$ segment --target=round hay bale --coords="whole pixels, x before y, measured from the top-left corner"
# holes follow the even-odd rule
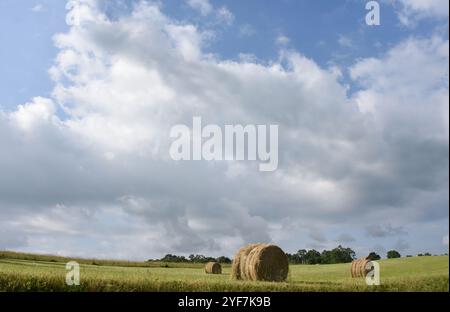
[[[358,277],[359,273],[358,274],[359,267],[359,263],[361,260],[361,258],[359,258],[352,261],[351,269],[351,273],[352,277]]]
[[[358,277],[358,270],[360,258],[353,260],[351,266],[351,274],[352,278]]]
[[[353,268],[352,277],[357,277],[358,273],[357,274],[358,270],[359,264],[360,259],[357,259],[352,262]]]
[[[352,261],[351,268],[351,274],[352,278],[364,277],[369,273],[367,272],[371,271],[366,268],[366,265],[371,261],[364,257]]]
[[[240,249],[232,263],[236,267],[232,274],[232,278],[255,281],[273,281],[280,282],[286,280],[289,268],[288,259],[282,249],[274,245],[268,244],[252,244]],[[236,274],[238,271],[239,275]]]
[[[280,282],[286,280],[288,273],[289,266],[287,257],[283,250],[277,246],[273,245],[262,245],[254,249],[254,253],[251,259],[251,264],[250,262],[251,270],[250,276],[253,280],[274,281]]]
[[[241,248],[240,248],[234,257],[232,264],[231,276],[232,278],[237,280],[244,279],[242,275],[242,270],[240,269],[243,269],[245,265],[245,261],[246,257],[254,247],[258,246],[260,244],[250,244]]]
[[[254,281],[257,280],[255,268],[256,260],[256,256],[257,258],[259,251],[266,245],[264,244],[260,244],[256,246],[249,252],[249,253],[245,259],[245,265],[242,273],[244,281],[245,280],[250,280]]]
[[[360,266],[360,273],[361,277],[366,277],[367,275],[370,271],[371,270],[366,268],[367,264],[371,262],[371,260],[364,258],[361,263]]]
[[[205,273],[210,274],[220,274],[222,273],[222,269],[221,265],[217,262],[208,262],[205,266]]]
[[[263,245],[261,244],[251,244],[245,248],[241,254],[240,259],[240,265],[241,279],[246,280],[252,280],[251,277],[251,268],[249,267],[251,262],[251,255],[253,251]]]

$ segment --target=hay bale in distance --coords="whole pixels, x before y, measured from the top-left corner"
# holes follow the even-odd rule
[[[205,266],[205,273],[210,274],[222,274],[222,269],[221,265],[217,262],[207,262]]]
[[[366,265],[371,261],[364,257],[352,261],[351,266],[351,274],[352,278],[364,277],[368,274],[369,270],[366,269]]]
[[[277,246],[269,244],[251,244],[240,249],[235,256],[233,261],[231,277],[234,279],[256,281],[274,281],[278,282],[285,281],[287,277],[289,268],[288,259],[282,249]]]

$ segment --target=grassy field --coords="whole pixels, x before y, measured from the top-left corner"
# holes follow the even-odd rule
[[[349,272],[350,264],[323,265],[291,265],[288,281],[281,283],[231,281],[229,275],[231,266],[224,266],[222,275],[206,275],[203,270],[203,266],[196,264],[168,264],[157,262],[129,262],[106,260],[102,261],[98,260],[77,259],[81,266],[81,286],[65,286],[65,268],[66,258],[48,256],[47,257],[0,252],[0,291],[154,291],[292,291],[296,292],[317,291],[449,291],[449,256],[417,257],[405,258],[379,261],[381,270],[381,286],[367,286],[363,279],[352,279]]]

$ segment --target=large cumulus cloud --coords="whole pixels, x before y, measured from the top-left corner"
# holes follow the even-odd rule
[[[347,86],[340,83],[341,73],[337,68],[323,68],[297,51],[280,49],[279,59],[262,63],[228,60],[202,52],[215,33],[164,15],[157,4],[139,3],[130,14],[112,19],[101,10],[98,1],[76,1],[80,16],[67,33],[55,35],[55,44],[61,50],[49,72],[56,84],[51,99],[38,97],[12,111],[0,112],[0,223],[2,230],[0,247],[78,255],[131,258],[157,257],[166,252],[228,254],[244,242],[275,241],[287,249],[333,246],[337,242],[353,242],[359,231],[367,235],[367,229],[403,229],[399,231],[384,231],[385,236],[398,236],[397,245],[408,250],[403,240],[409,229],[427,227],[427,223],[448,218],[448,41],[438,36],[430,39],[410,38],[379,58],[359,60],[349,71],[359,90],[350,95]],[[260,173],[255,162],[175,162],[169,158],[170,128],[176,124],[191,124],[193,116],[202,116],[204,123],[227,124],[278,124],[280,128],[280,168],[272,173]],[[440,243],[448,228],[440,226],[426,238]],[[364,253],[370,246],[360,236],[355,245]]]

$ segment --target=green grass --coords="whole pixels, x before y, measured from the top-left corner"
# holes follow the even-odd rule
[[[205,275],[202,265],[173,264],[167,268],[164,263],[150,263],[105,261],[95,260],[97,264],[92,264],[92,260],[78,259],[81,264],[81,285],[70,287],[65,285],[65,262],[69,259],[49,256],[43,257],[35,256],[34,260],[28,255],[21,254],[15,257],[6,257],[0,253],[0,291],[159,291],[293,291],[297,292],[310,291],[449,291],[449,256],[419,257],[405,258],[379,261],[381,269],[381,286],[367,286],[363,279],[352,279],[349,272],[350,264],[321,265],[291,265],[288,281],[284,283],[252,282],[232,281],[229,276],[231,266],[224,266],[222,275]]]
[[[137,261],[111,260],[99,259],[91,258],[93,259],[79,258],[71,258],[59,256],[51,255],[37,254],[23,253],[8,251],[0,251],[0,259],[8,259],[36,261],[42,262],[61,263],[66,263],[70,261],[75,261],[81,264],[104,266],[138,267],[174,267],[197,268],[202,268],[204,265],[197,263],[167,263],[159,261],[135,262]]]

